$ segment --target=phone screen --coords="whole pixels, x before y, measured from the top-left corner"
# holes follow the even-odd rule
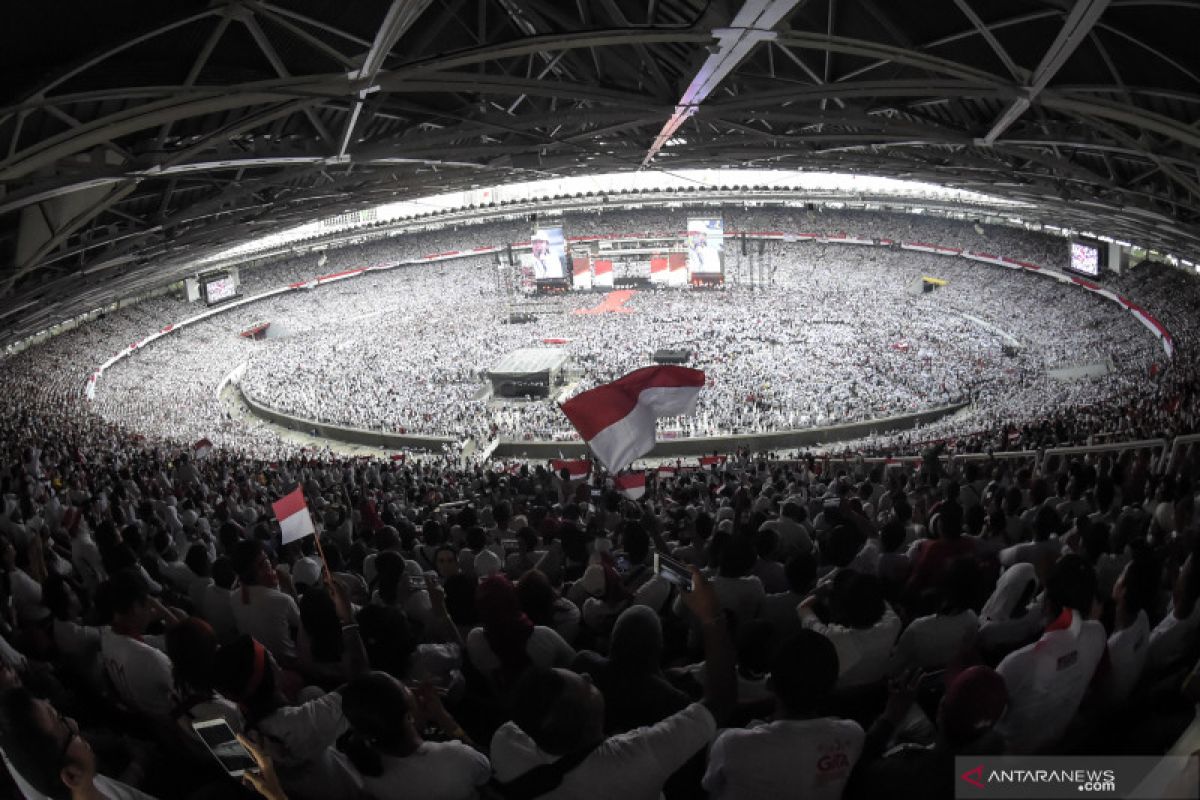
[[[692,590],[691,570],[684,564],[661,554],[655,552],[654,561],[654,572],[669,582],[681,587],[688,592]]]
[[[248,751],[238,742],[232,729],[223,719],[213,720],[193,723],[193,728],[209,750],[231,777],[240,777],[247,771],[257,771],[257,764]]]

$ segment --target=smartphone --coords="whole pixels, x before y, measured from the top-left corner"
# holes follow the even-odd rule
[[[685,564],[669,557],[656,552],[654,556],[654,573],[662,577],[669,582],[679,586],[686,591],[691,591],[693,587],[690,568]]]
[[[426,579],[424,575],[418,576],[410,575],[408,578],[408,586],[411,591],[423,590],[427,588]]]
[[[517,539],[506,539],[500,539],[500,544],[505,551],[506,552],[515,552],[519,550],[519,543]]]
[[[241,777],[246,771],[257,772],[258,768],[255,760],[236,738],[234,732],[223,718],[191,723],[192,727],[208,749],[231,777]]]

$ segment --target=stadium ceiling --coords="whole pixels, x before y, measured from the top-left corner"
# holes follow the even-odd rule
[[[1196,258],[1200,242],[1200,1],[1178,0],[405,0],[351,3],[328,0],[177,0],[160,3],[107,0],[7,4],[0,55],[5,77],[0,105],[0,311],[65,294],[94,295],[108,286],[150,286],[158,262],[198,257],[242,239],[365,206],[475,186],[594,172],[729,165],[876,174],[931,182],[1037,204],[1043,218]]]

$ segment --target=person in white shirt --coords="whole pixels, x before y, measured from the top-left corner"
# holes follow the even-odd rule
[[[974,560],[970,558],[958,558],[946,569],[941,582],[941,607],[938,613],[917,618],[902,632],[891,655],[888,670],[889,674],[896,676],[914,667],[928,670],[943,668],[965,654],[973,643],[978,627],[978,618],[972,608],[980,579],[979,571]]]
[[[467,654],[475,668],[492,682],[496,688],[511,687],[525,669],[531,666],[544,668],[568,666],[575,657],[575,650],[551,628],[533,624],[521,609],[515,587],[502,575],[495,575],[480,583],[476,598],[483,626],[472,629],[466,639]]]
[[[720,733],[710,751],[703,786],[714,800],[770,800],[781,797],[798,797],[831,800],[839,799],[863,746],[864,732],[857,722],[822,716],[819,710],[837,684],[839,670],[837,650],[827,638],[807,629],[784,641],[772,657],[768,686],[776,700],[776,712],[770,721],[752,723],[744,729],[728,729]]]
[[[214,661],[213,684],[222,695],[236,702],[245,714],[247,726],[261,732],[266,749],[278,768],[279,776],[288,792],[297,797],[309,797],[333,800],[358,800],[360,788],[359,777],[346,758],[334,748],[336,741],[347,729],[340,691],[333,691],[295,705],[289,703],[283,692],[278,665],[267,648],[248,636],[242,636],[220,648]],[[344,588],[334,581],[333,601],[342,629],[345,662],[348,675],[352,679],[368,672],[369,663],[350,602]]]
[[[133,710],[150,717],[165,718],[171,713],[175,702],[171,663],[164,651],[165,645],[161,637],[143,637],[146,626],[154,620],[160,620],[170,626],[185,619],[148,595],[145,585],[136,571],[124,570],[111,579],[108,591],[113,613],[111,626],[101,629],[100,658],[109,683],[121,699]]]
[[[1046,618],[1049,623],[1040,639],[1009,654],[997,667],[997,673],[1004,679],[1009,697],[1008,712],[997,728],[1011,753],[1033,753],[1046,751],[1059,741],[1078,710],[1106,647],[1106,633],[1099,622],[1087,619],[1094,601],[1096,578],[1091,566],[1079,556],[1072,554],[1061,557],[1054,565],[1046,581]]]
[[[780,593],[767,595],[763,602],[763,618],[773,626],[777,639],[785,639],[803,629],[796,609],[812,589],[815,582],[817,565],[815,556],[811,551],[806,554],[793,556],[785,565],[785,575],[788,585],[788,591]]]
[[[238,592],[233,588],[237,578],[231,561],[226,556],[221,556],[212,563],[212,582],[204,586],[199,606],[200,615],[209,622],[221,643],[227,643],[238,635],[237,624],[233,609],[233,598]]]
[[[230,597],[233,614],[238,631],[262,643],[282,666],[290,667],[296,663],[297,654],[294,636],[301,623],[299,609],[294,598],[278,589],[278,577],[261,543],[257,541],[241,541],[234,549],[233,564],[241,584],[240,590],[233,592]]]
[[[100,774],[97,770],[97,760],[90,744],[80,733],[79,726],[72,718],[64,716],[48,701],[36,698],[24,686],[7,689],[0,697],[0,741],[5,759],[22,794],[27,797],[41,797],[101,798],[105,800],[155,800],[151,796],[129,785]]]
[[[1181,665],[1186,656],[1193,653],[1200,633],[1200,561],[1194,552],[1189,555],[1180,569],[1172,594],[1167,613],[1150,633],[1147,669],[1158,674]]]
[[[419,797],[425,800],[470,800],[478,796],[478,788],[490,781],[491,769],[488,759],[473,747],[462,728],[446,711],[432,687],[424,687],[417,695],[387,673],[372,672],[355,679],[342,688],[342,709],[350,726],[350,735],[339,744],[361,777],[364,797],[381,800],[404,796]],[[428,742],[421,737],[415,721],[417,717],[438,726],[452,741]]]
[[[733,710],[736,694],[733,651],[718,600],[710,583],[694,568],[692,575],[694,590],[686,593],[688,608],[701,621],[707,665],[704,703],[694,703],[654,725],[604,738],[605,699],[588,679],[562,669],[530,669],[517,686],[513,720],[501,726],[493,736],[490,752],[496,778],[512,791],[520,787],[521,795],[552,800],[582,800],[606,796],[628,800],[657,800],[667,778],[710,741],[717,731],[717,721]]]
[[[1117,706],[1125,701],[1141,676],[1147,661],[1150,632],[1147,609],[1153,607],[1159,571],[1151,555],[1147,553],[1135,557],[1124,569],[1112,589],[1115,610],[1113,631],[1108,638],[1109,669],[1105,695],[1110,706]]]
[[[823,622],[814,611],[819,596],[812,595],[798,607],[798,614],[804,628],[815,631],[827,637],[837,649],[840,672],[837,687],[842,690],[869,687],[883,680],[888,666],[888,656],[900,632],[902,622],[884,599],[878,578],[848,570],[841,570],[833,580],[829,608],[829,623]]]

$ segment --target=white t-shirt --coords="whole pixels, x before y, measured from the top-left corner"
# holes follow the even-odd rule
[[[1011,653],[998,665],[997,671],[1006,682],[1009,698],[1008,710],[997,727],[1011,753],[1033,753],[1051,746],[1060,739],[1077,711],[1107,644],[1103,626],[1097,621],[1085,621],[1075,612],[1065,612],[1037,641]]]
[[[1180,619],[1176,616],[1173,603],[1165,616],[1151,632],[1149,638],[1148,668],[1159,669],[1176,664],[1191,648],[1200,630],[1200,602],[1196,602],[1190,615],[1184,619]]]
[[[342,754],[334,748],[336,741],[349,727],[342,711],[341,694],[331,692],[301,705],[284,707],[258,722],[257,728],[264,736],[268,753],[274,760],[289,796],[318,798],[336,800],[357,798],[360,784],[357,773]]]
[[[542,796],[539,800],[593,800],[597,798],[618,798],[622,800],[659,800],[666,779],[710,741],[716,733],[716,723],[708,709],[700,703],[695,703],[658,723],[609,738],[566,775],[558,788]],[[496,777],[502,782],[509,782],[537,766],[554,762],[558,757],[544,752],[514,723],[508,722],[498,729],[492,739],[490,753]]]
[[[829,718],[806,720],[781,720],[769,723],[755,722],[744,729],[728,729],[721,732],[711,748],[703,785],[713,799],[762,800],[791,797],[807,800],[839,800],[853,766],[860,756],[864,740],[864,730],[854,721]]]
[[[575,650],[553,629],[543,626],[535,626],[526,644],[526,651],[532,664],[539,667],[566,667],[575,657]],[[489,675],[502,668],[502,664],[488,643],[486,633],[482,627],[477,627],[469,632],[466,643],[467,653],[474,667],[482,674]]]
[[[978,629],[978,619],[974,611],[969,609],[953,615],[930,615],[915,619],[901,635],[892,653],[888,671],[894,675],[914,666],[924,668],[941,668],[949,663],[971,644]]]
[[[1134,622],[1126,628],[1114,631],[1108,638],[1108,648],[1110,668],[1108,690],[1108,698],[1111,703],[1121,703],[1126,699],[1140,677],[1145,666],[1149,650],[1148,645],[1150,633],[1148,618],[1144,610],[1139,612]]]
[[[240,591],[224,589],[212,583],[204,587],[202,601],[200,608],[202,615],[214,629],[219,641],[225,643],[236,637],[239,632],[232,605],[234,596],[240,595]]]
[[[49,612],[42,603],[42,592],[41,585],[23,570],[18,568],[8,571],[13,603],[17,616],[21,622],[37,622],[48,616]]]
[[[478,796],[477,788],[487,783],[491,776],[491,767],[487,758],[475,749],[456,741],[443,743],[425,742],[413,753],[405,757],[382,755],[383,774],[377,777],[362,776],[363,792],[365,796],[374,800],[390,800],[401,797],[421,798],[425,800],[472,800]]]
[[[277,661],[285,664],[293,662],[296,657],[296,650],[291,631],[300,627],[301,623],[298,605],[292,597],[276,589],[263,586],[246,587],[249,597],[249,603],[243,603],[243,589],[235,589],[230,594],[230,602],[233,615],[239,633],[250,635],[270,651]]]
[[[902,623],[890,606],[885,606],[885,612],[878,622],[870,628],[858,629],[835,624],[826,625],[808,608],[798,610],[799,617],[804,627],[824,635],[834,644],[839,660],[838,688],[843,689],[867,686],[883,679],[887,671],[889,655],[900,631]]]
[[[124,702],[135,710],[147,715],[165,717],[172,711],[174,700],[174,684],[170,659],[161,651],[150,645],[131,637],[114,633],[110,627],[103,627],[100,636],[100,658],[110,683]]]

